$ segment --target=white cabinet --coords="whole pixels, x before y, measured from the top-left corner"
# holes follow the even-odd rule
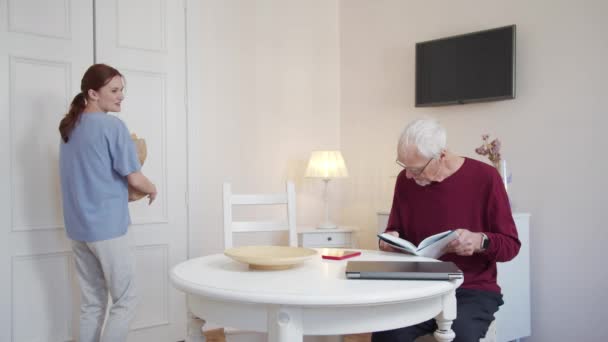
[[[531,335],[530,302],[530,255],[529,232],[529,224],[530,214],[524,213],[515,213],[513,216],[518,231],[518,235],[521,242],[521,247],[517,256],[512,260],[506,263],[498,263],[498,283],[502,289],[504,304],[496,314],[497,330],[497,341],[500,342],[510,341]]]
[[[521,248],[517,256],[512,260],[506,263],[498,263],[498,284],[502,287],[503,298],[505,303],[496,314],[497,332],[497,342],[503,342],[510,341],[529,336],[531,335],[530,302],[530,260],[529,227],[530,214],[526,213],[514,213],[513,217],[518,231],[518,235],[521,242]],[[387,225],[389,213],[388,211],[379,211],[377,214],[379,232],[384,231]]]
[[[378,233],[380,233],[384,232],[388,224],[388,222],[390,211],[380,211],[377,213]]]
[[[354,248],[355,245],[353,237],[353,233],[356,229],[352,227],[339,227],[335,229],[319,229],[312,227],[298,227],[299,245],[303,247],[331,247]]]

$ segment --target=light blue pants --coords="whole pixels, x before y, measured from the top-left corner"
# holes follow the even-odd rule
[[[80,326],[79,342],[126,342],[130,323],[135,315],[136,305],[136,300],[134,282],[134,260],[129,244],[128,233],[120,237],[112,239],[86,243],[87,242],[72,241],[75,263],[81,291]],[[102,332],[108,301],[108,295],[111,296],[112,304]]]

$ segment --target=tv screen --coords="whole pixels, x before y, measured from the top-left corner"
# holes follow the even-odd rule
[[[511,99],[515,97],[515,25],[423,42],[416,43],[416,90],[415,101],[417,107],[468,103],[473,102]]]

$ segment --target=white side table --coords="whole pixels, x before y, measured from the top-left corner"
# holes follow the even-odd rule
[[[298,227],[298,235],[299,245],[303,247],[313,248],[326,247],[356,248],[356,244],[354,236],[354,232],[358,229],[354,227],[344,226],[340,226],[335,229],[318,229],[315,227]]]
[[[226,326],[249,331],[268,332],[268,342],[303,342],[303,335],[338,335],[387,330],[410,325],[435,318],[438,328],[435,334],[440,342],[452,342],[455,336],[451,326],[456,316],[456,288],[461,285],[462,280],[442,281],[409,281],[392,280],[374,281],[345,279],[346,260],[325,260],[320,257],[312,258],[291,269],[276,271],[251,271],[247,265],[230,259],[221,253],[185,261],[173,267],[170,273],[171,281],[176,288],[186,293],[188,308],[192,314],[191,327],[199,330],[202,322],[198,317]],[[420,261],[429,259],[407,255],[364,250],[357,260],[376,261]]]

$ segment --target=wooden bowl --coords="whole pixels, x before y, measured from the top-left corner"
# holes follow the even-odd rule
[[[281,246],[245,246],[227,249],[224,252],[225,255],[239,262],[248,264],[250,269],[267,270],[278,270],[290,268],[311,258],[317,254],[317,251],[308,248]]]

